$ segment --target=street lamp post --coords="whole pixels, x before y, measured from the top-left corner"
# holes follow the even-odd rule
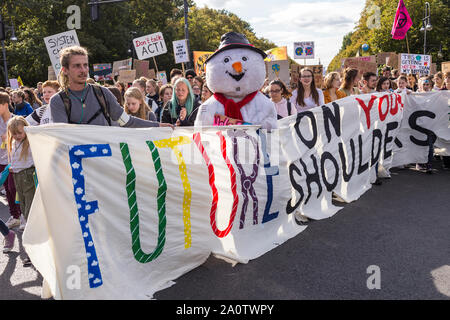
[[[3,64],[5,80],[5,87],[9,87],[10,83],[9,84],[8,72],[6,54],[5,42],[6,36],[6,32],[7,30],[11,30],[11,36],[10,40],[15,41],[17,41],[14,30],[13,26],[8,26],[4,24],[1,14],[0,17],[0,22],[1,26],[0,27],[2,29],[2,40],[1,40],[3,59]],[[4,34],[5,37],[3,37]]]
[[[420,31],[424,32],[424,55],[426,55],[426,35],[427,31],[431,31],[432,30],[432,26],[430,22],[430,16],[431,12],[430,5],[428,2],[425,2],[425,8],[424,17],[422,20],[422,29],[421,27]]]

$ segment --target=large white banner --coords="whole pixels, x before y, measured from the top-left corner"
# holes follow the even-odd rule
[[[245,263],[273,249],[306,228],[295,223],[294,215],[300,213],[314,219],[328,218],[340,209],[331,203],[333,191],[348,202],[356,200],[369,189],[375,178],[375,167],[378,162],[390,167],[397,151],[405,159],[428,154],[428,146],[411,138],[418,130],[420,140],[424,140],[423,130],[430,130],[445,145],[449,146],[448,92],[421,95],[373,94],[348,97],[279,121],[279,129],[269,132],[253,127],[245,129],[235,127],[181,128],[174,130],[163,128],[133,129],[76,125],[51,125],[27,128],[39,180],[39,185],[24,235],[24,245],[34,265],[44,277],[44,288],[57,299],[147,299],[183,274],[202,264],[211,253]],[[432,120],[421,123],[413,114],[423,111],[431,112],[424,116]],[[432,104],[421,104],[423,98]]]

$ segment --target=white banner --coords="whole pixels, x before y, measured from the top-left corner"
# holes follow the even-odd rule
[[[57,299],[148,299],[157,291],[167,287],[178,277],[203,263],[211,253],[245,263],[273,249],[306,228],[295,223],[294,214],[301,213],[316,220],[330,217],[340,209],[331,203],[332,191],[348,202],[356,200],[369,189],[375,178],[375,167],[378,161],[389,167],[397,144],[402,145],[402,159],[415,159],[417,153],[426,158],[428,146],[409,137],[427,130],[449,145],[450,139],[448,125],[448,91],[429,94],[404,96],[379,93],[348,97],[279,121],[279,129],[269,132],[252,127],[247,129],[233,127],[193,129],[180,127],[174,130],[163,128],[134,129],[80,125],[51,125],[26,128],[30,141],[39,181],[39,185],[23,238],[24,245],[34,265],[44,277],[45,289]],[[432,120],[421,123],[421,116]],[[411,143],[418,145],[408,153]],[[415,113],[427,111],[425,116]]]
[[[166,53],[167,49],[163,36],[162,32],[159,32],[133,39],[133,44],[137,54],[139,60],[143,60]]]
[[[58,76],[61,68],[59,57],[59,52],[64,48],[77,45],[79,47],[79,41],[75,30],[68,31],[57,34],[43,38],[53,67],[55,72],[56,76]]]

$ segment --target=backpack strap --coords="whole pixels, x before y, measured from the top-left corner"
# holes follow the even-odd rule
[[[68,123],[74,123],[70,120],[71,110],[71,102],[69,97],[65,91],[63,90],[59,92],[60,97],[62,100],[65,107],[66,112],[68,120]]]
[[[287,102],[288,116],[292,115],[291,114],[291,104],[290,100],[287,100]]]
[[[99,103],[101,108],[100,110],[103,114],[108,123],[109,126],[111,126],[111,119],[110,115],[108,111],[108,105],[105,97],[100,85],[92,85],[93,90]],[[100,112],[97,112],[89,121],[88,123],[98,116]]]

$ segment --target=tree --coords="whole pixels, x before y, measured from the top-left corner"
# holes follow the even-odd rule
[[[345,36],[341,50],[333,59],[328,67],[329,72],[340,68],[342,58],[354,56],[363,44],[368,44],[370,49],[367,54],[370,55],[380,52],[388,52],[407,53],[406,40],[392,40],[391,31],[393,22],[399,1],[367,0],[358,24],[348,38],[349,34]],[[427,33],[427,54],[431,54],[433,62],[449,61],[449,53],[450,41],[448,35],[450,32],[450,11],[448,1],[440,0],[428,0],[431,7],[431,22],[433,26],[433,30]],[[403,0],[414,24],[408,32],[408,40],[411,53],[423,54],[423,32],[419,31],[422,26],[422,19],[424,15],[424,1],[420,0]],[[372,9],[378,7],[379,9],[379,24],[374,24],[372,20],[377,13]],[[442,46],[442,58],[438,56],[439,47]]]

